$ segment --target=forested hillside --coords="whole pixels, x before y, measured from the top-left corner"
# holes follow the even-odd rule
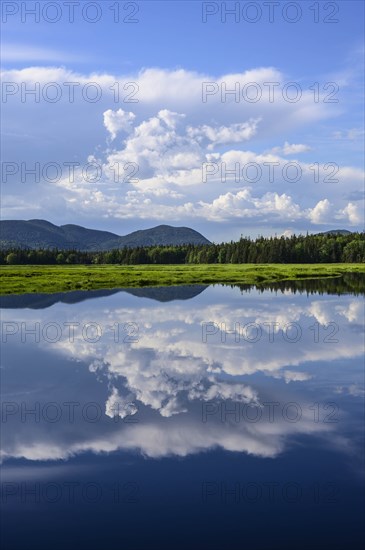
[[[46,249],[28,250],[17,248],[9,248],[0,251],[0,263],[9,265],[22,264],[120,264],[124,265],[143,264],[208,264],[215,263],[219,264],[232,263],[321,263],[344,262],[365,262],[365,233],[335,234],[322,234],[301,236],[267,238],[261,237],[255,240],[243,238],[236,242],[204,245],[152,246],[131,248],[127,247],[101,252],[87,252],[75,250]]]

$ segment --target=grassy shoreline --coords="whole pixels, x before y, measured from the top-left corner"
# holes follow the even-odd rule
[[[365,273],[365,264],[205,264],[201,265],[135,265],[131,266],[111,265],[79,265],[61,266],[37,265],[1,266],[0,273],[0,295],[35,293],[51,293],[81,290],[112,289],[122,287],[168,286],[172,285],[226,283],[257,284],[270,283],[287,280],[317,279],[327,277],[338,277],[346,273]]]

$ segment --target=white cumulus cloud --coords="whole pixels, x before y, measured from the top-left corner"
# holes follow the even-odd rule
[[[135,118],[135,114],[132,112],[127,112],[120,109],[114,111],[111,109],[109,109],[103,113],[104,121],[104,125],[110,134],[112,139],[114,140],[119,132],[122,131],[127,132],[131,131],[131,125]]]

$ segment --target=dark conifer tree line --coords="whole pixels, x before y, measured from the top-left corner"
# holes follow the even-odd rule
[[[360,263],[365,262],[365,233],[353,233],[344,235],[340,234],[294,235],[290,237],[260,237],[255,240],[248,238],[242,238],[236,242],[232,241],[228,243],[201,245],[155,246],[131,248],[124,248],[105,251],[90,251],[47,249],[32,249],[10,248],[0,250],[0,263],[4,265],[30,265],[109,264],[131,265],[136,264],[224,264],[259,263]]]

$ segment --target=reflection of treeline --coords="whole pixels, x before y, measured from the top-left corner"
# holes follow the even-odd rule
[[[236,242],[202,245],[155,246],[117,249],[99,252],[90,252],[75,250],[44,249],[28,250],[17,248],[9,248],[0,251],[0,263],[5,264],[119,264],[125,265],[142,264],[208,264],[217,263],[221,264],[232,263],[302,263],[365,262],[365,233],[352,233],[344,235],[325,234],[301,236],[265,238],[261,237],[255,240],[248,238],[242,238]]]
[[[364,275],[357,273],[343,273],[341,277],[332,278],[328,277],[315,279],[291,280],[280,281],[271,283],[265,283],[257,285],[238,284],[230,285],[232,288],[238,286],[242,292],[249,292],[253,289],[258,290],[263,292],[269,290],[276,292],[283,293],[289,291],[293,293],[306,293],[307,295],[318,294],[331,294],[338,295],[350,293],[353,295],[364,295]]]

